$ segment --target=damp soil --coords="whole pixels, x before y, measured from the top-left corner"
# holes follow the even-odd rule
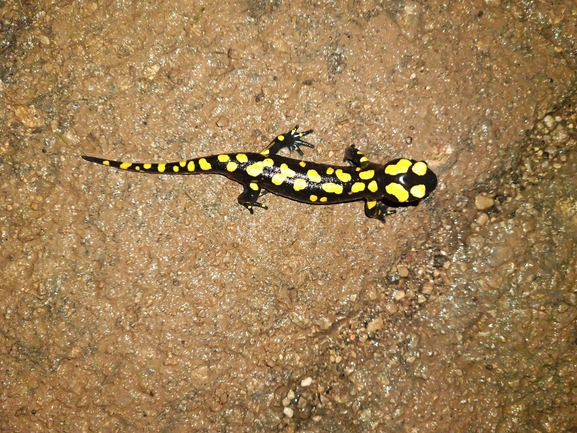
[[[367,432],[577,432],[577,254],[576,58],[577,10],[573,1],[372,2],[189,2],[176,0],[168,2],[0,2],[0,431],[58,432]],[[428,161],[439,176],[439,188],[419,206],[399,209],[385,224],[365,218],[362,203],[310,207],[268,194],[263,199],[270,208],[251,215],[235,201],[242,187],[219,176],[151,176],[117,171],[82,161],[82,154],[125,160],[173,161],[219,152],[260,151],[273,137],[297,125],[316,130],[305,159],[338,164],[351,142],[376,162],[404,156]]]

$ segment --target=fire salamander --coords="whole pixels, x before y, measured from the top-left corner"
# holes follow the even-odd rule
[[[388,205],[415,204],[428,196],[437,186],[437,177],[425,162],[402,158],[393,160],[383,165],[372,163],[353,144],[345,150],[344,160],[350,166],[336,166],[294,159],[278,155],[281,149],[286,148],[291,152],[296,151],[300,156],[304,155],[300,147],[315,148],[312,144],[306,142],[301,139],[310,134],[312,130],[298,132],[298,125],[287,133],[279,135],[260,153],[226,153],[168,163],[140,163],[115,161],[87,156],[81,157],[88,161],[129,171],[175,175],[220,174],[243,185],[244,190],[238,197],[238,202],[252,213],[255,207],[268,208],[257,200],[267,191],[294,200],[310,204],[334,204],[364,199],[366,216],[385,222],[385,216],[394,213]]]

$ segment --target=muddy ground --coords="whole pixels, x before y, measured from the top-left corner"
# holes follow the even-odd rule
[[[133,2],[127,1],[0,1],[0,431],[13,432],[368,432],[577,432],[577,311],[576,96],[577,7],[573,1],[357,1]],[[384,224],[365,218],[362,203],[311,207],[271,195],[262,197],[270,209],[251,215],[235,201],[242,187],[220,176],[150,176],[117,171],[80,160],[82,154],[125,160],[173,161],[219,152],[256,151],[296,124],[316,130],[305,159],[339,164],[346,146],[354,143],[376,162],[403,156],[428,161],[441,179],[436,192],[418,207],[402,208]]]

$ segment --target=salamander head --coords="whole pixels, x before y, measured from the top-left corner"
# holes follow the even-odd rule
[[[437,177],[425,162],[402,158],[390,161],[384,166],[385,180],[385,199],[395,203],[415,203],[427,197],[437,186]]]

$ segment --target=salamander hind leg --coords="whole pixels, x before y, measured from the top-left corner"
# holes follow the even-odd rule
[[[357,167],[362,169],[366,167],[369,163],[369,159],[358,149],[353,144],[345,150],[345,154],[343,160],[352,166]]]
[[[267,210],[267,206],[257,201],[257,200],[261,194],[261,190],[260,185],[256,182],[252,181],[245,184],[243,192],[238,196],[238,203],[248,209],[251,214],[255,213],[254,212],[254,207],[259,207]]]
[[[366,201],[365,206],[365,213],[367,217],[371,218],[375,218],[384,223],[386,216],[392,215],[397,212],[393,209],[390,209],[388,206],[381,202],[377,201]]]
[[[315,146],[305,141],[301,138],[314,132],[310,130],[298,132],[299,125],[296,125],[292,130],[286,133],[279,135],[260,153],[264,155],[276,155],[281,149],[286,148],[291,152],[296,151],[302,157],[304,154],[300,147],[302,146],[313,149]]]

